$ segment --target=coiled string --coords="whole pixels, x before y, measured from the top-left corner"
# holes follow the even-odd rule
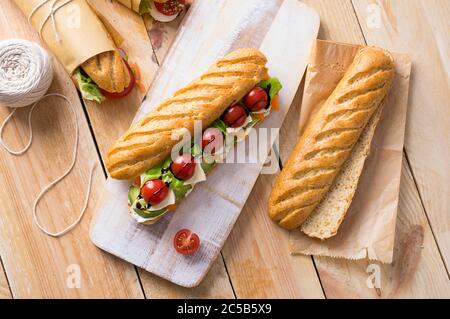
[[[65,100],[71,112],[75,125],[75,141],[71,163],[66,171],[59,177],[44,188],[38,195],[33,204],[33,220],[42,232],[50,236],[55,237],[59,237],[65,234],[74,228],[81,220],[87,208],[92,181],[93,172],[97,164],[94,162],[90,169],[87,194],[81,211],[76,220],[64,229],[57,232],[51,232],[45,229],[40,223],[37,214],[37,205],[45,194],[53,187],[67,176],[72,170],[76,163],[79,140],[79,130],[77,116],[72,103],[66,96],[56,93],[45,94],[47,91],[53,79],[53,70],[50,57],[44,49],[35,43],[24,40],[16,39],[12,39],[0,42],[0,105],[12,107],[14,109],[5,119],[0,127],[0,144],[12,155],[19,156],[25,153],[30,148],[33,139],[32,122],[32,115],[39,102],[48,97],[57,97]],[[8,147],[3,140],[3,132],[5,127],[15,113],[18,107],[22,107],[32,104],[28,117],[29,139],[25,147],[21,150],[15,151]]]

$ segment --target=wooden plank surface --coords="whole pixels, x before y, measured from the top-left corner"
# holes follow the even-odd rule
[[[59,239],[51,238],[43,234],[32,221],[32,205],[34,199],[42,188],[61,174],[68,166],[73,148],[74,136],[70,112],[60,99],[50,98],[41,104],[33,117],[34,143],[28,152],[20,157],[11,156],[1,148],[0,153],[0,207],[2,207],[2,217],[0,221],[0,253],[13,295],[17,298],[32,297],[36,298],[41,297],[53,298],[58,297],[126,297],[135,298],[143,296],[134,268],[128,264],[101,252],[89,241],[87,233],[91,215],[87,214],[80,224],[69,234]],[[64,94],[73,102],[78,118],[80,133],[78,160],[70,176],[48,192],[38,207],[40,221],[51,230],[62,229],[77,217],[82,206],[91,163],[99,160],[77,92],[69,77],[58,63],[55,63],[55,78],[49,91]],[[10,0],[2,2],[0,9],[0,38],[21,37],[39,42],[37,34],[28,24],[26,19],[14,4]],[[26,109],[20,111],[11,123],[6,129],[5,140],[11,145],[23,146],[27,140]],[[97,169],[94,175],[89,209],[92,209],[104,179],[101,169]],[[67,284],[71,264],[80,269],[80,289]],[[0,118],[4,119],[11,110],[0,108]]]
[[[9,285],[5,272],[5,271],[2,263],[0,259],[0,299],[8,299],[12,298],[12,297]]]
[[[413,61],[413,71],[405,145],[406,153],[429,221],[448,270],[450,266],[450,166],[449,162],[450,154],[450,79],[450,43],[448,33],[450,29],[450,1],[407,0],[387,1],[367,1],[355,0],[353,3],[366,39],[369,44],[379,45],[398,52],[407,52],[411,54]],[[365,22],[367,18],[366,7],[371,4],[380,12],[380,28],[373,27]]]

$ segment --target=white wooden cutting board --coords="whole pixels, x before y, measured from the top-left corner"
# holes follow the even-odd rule
[[[91,225],[91,239],[99,247],[133,264],[181,286],[193,287],[199,284],[218,255],[226,239],[237,219],[256,181],[262,167],[260,163],[234,164],[220,164],[209,174],[206,182],[198,184],[193,192],[179,204],[175,213],[168,213],[157,224],[149,226],[138,225],[128,214],[127,199],[128,182],[107,179],[104,195],[100,200],[97,213]],[[208,1],[208,5],[195,5],[186,19],[152,86],[135,119],[139,119],[178,89],[202,73],[219,58],[230,51],[242,47],[258,47],[267,57],[270,74],[279,78],[283,85],[280,95],[280,111],[272,113],[259,127],[280,128],[299,86],[306,67],[310,49],[317,35],[320,21],[317,13],[297,0],[272,1],[250,0]],[[173,239],[175,232],[185,227],[198,234],[201,240],[200,250],[190,256],[179,255],[173,248]],[[193,20],[192,16],[205,18]],[[193,14],[193,10],[205,11]],[[244,147],[244,142],[237,147]]]

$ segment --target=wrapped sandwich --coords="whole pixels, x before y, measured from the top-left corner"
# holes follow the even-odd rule
[[[116,0],[127,7],[132,10],[141,15],[148,13],[156,20],[162,22],[169,22],[175,19],[183,10],[185,6],[185,0]]]
[[[92,10],[85,0],[14,0],[24,14],[39,33],[42,39],[71,76],[73,80],[85,99],[100,103],[106,98],[122,98],[132,91],[135,83],[134,75],[126,60],[124,53],[117,49],[113,41],[104,26]]]
[[[217,163],[216,157],[220,154],[223,158],[236,142],[245,138],[253,127],[278,108],[278,95],[281,85],[277,78],[269,77],[264,54],[256,49],[240,49],[230,53],[218,61],[203,74],[162,103],[133,125],[113,146],[108,152],[106,158],[106,165],[111,178],[131,180],[128,196],[130,213],[139,223],[153,224],[169,211],[175,209],[178,202],[188,195],[198,183],[206,180],[206,175]],[[179,151],[174,147],[181,142],[172,138],[174,133],[180,133],[187,130],[194,137],[195,121],[201,121],[202,129],[200,138],[191,138],[190,142]]]

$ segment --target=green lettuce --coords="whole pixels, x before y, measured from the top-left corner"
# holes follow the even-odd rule
[[[225,136],[227,134],[227,130],[226,132],[228,126],[227,125],[221,118],[218,118],[212,123],[210,127],[218,128]]]
[[[279,78],[273,77],[270,78],[265,80],[264,80],[259,83],[258,82],[258,86],[264,89],[269,92],[269,98],[272,99],[275,97],[282,88],[282,85],[278,79]]]
[[[189,191],[192,189],[192,185],[190,185],[184,184],[184,182],[179,180],[173,176],[172,181],[171,179],[170,187],[173,191],[177,200],[178,199],[184,198],[188,191]]]
[[[83,98],[87,100],[96,101],[96,102],[100,103],[104,100],[104,96],[102,95],[98,86],[93,82],[91,78],[82,72],[81,68],[78,68],[75,72],[75,77],[78,83],[78,86]]]
[[[150,13],[151,8],[150,3],[150,1],[146,0],[141,0],[139,7],[139,14],[142,15],[148,13]]]

